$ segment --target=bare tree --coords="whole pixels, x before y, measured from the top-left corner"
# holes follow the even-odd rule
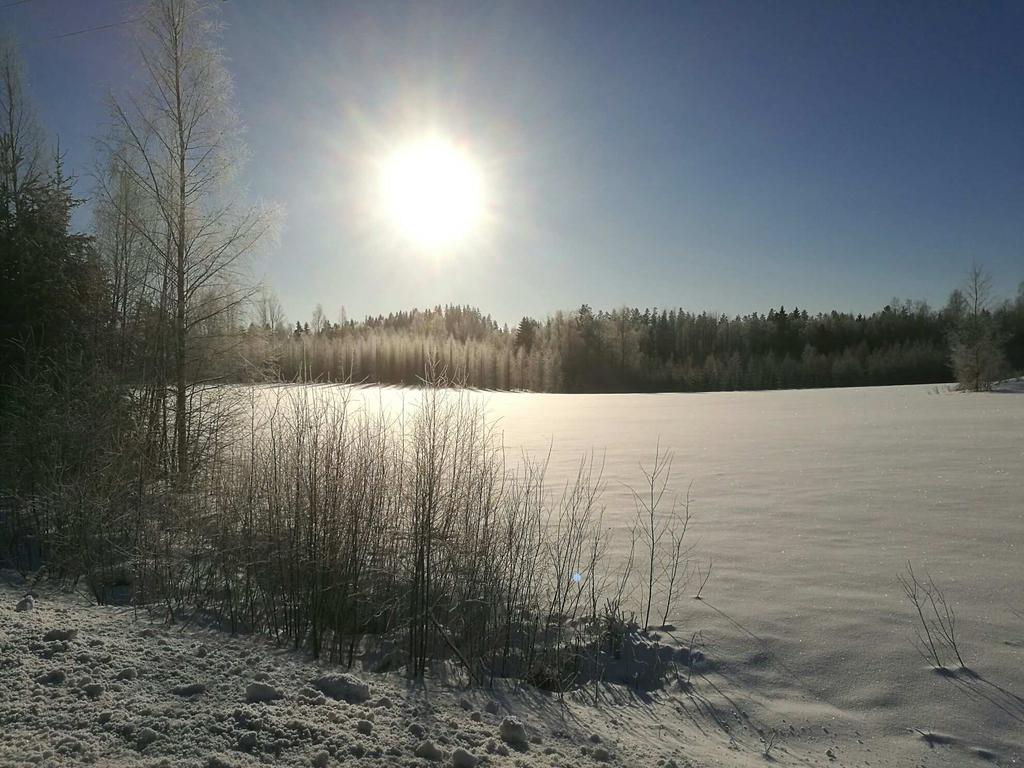
[[[153,212],[148,206],[146,197],[136,180],[135,174],[125,167],[127,148],[118,146],[112,151],[102,153],[101,166],[97,172],[93,208],[96,249],[110,279],[110,311],[117,333],[116,361],[123,376],[129,366],[138,364],[131,346],[140,340],[138,331],[147,307],[160,305],[163,271],[147,239],[141,236],[138,228],[153,220]]]
[[[245,259],[270,232],[272,217],[262,208],[241,204],[231,185],[242,155],[237,116],[232,108],[232,85],[216,43],[216,30],[209,6],[199,0],[150,0],[139,24],[137,49],[143,77],[141,87],[112,103],[124,168],[150,201],[156,221],[134,221],[134,229],[160,257],[166,278],[170,334],[173,344],[171,386],[174,397],[174,458],[177,477],[184,483],[189,477],[190,392],[200,367],[193,331],[218,315],[236,310],[253,292],[242,270]]]
[[[275,292],[271,288],[263,287],[254,300],[257,324],[266,330],[275,331],[281,331],[285,329],[286,319],[283,308]]]
[[[328,322],[321,303],[318,302],[316,305],[312,314],[311,327],[312,332],[316,335],[322,334]]]
[[[988,390],[1005,368],[1005,359],[1000,346],[990,308],[991,298],[991,279],[978,264],[973,264],[969,272],[958,304],[959,320],[951,336],[950,352],[952,365],[960,387],[972,391]]]
[[[3,36],[0,40],[0,151],[3,157],[0,185],[4,198],[11,201],[14,208],[13,213],[18,214],[24,189],[39,182],[45,175],[43,144],[41,132],[33,110],[23,90],[21,64],[16,46],[11,39]]]

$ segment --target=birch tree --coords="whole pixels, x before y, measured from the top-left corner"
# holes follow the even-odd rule
[[[137,53],[141,72],[140,85],[132,91],[111,101],[119,164],[149,202],[133,213],[124,210],[133,231],[156,255],[162,277],[160,304],[165,308],[170,340],[169,390],[173,398],[173,460],[175,473],[182,485],[190,476],[190,431],[197,427],[190,409],[191,393],[202,370],[202,345],[196,332],[218,315],[234,313],[254,292],[244,270],[246,259],[268,236],[274,218],[269,210],[244,203],[234,181],[244,154],[238,118],[232,106],[232,84],[217,43],[217,27],[212,20],[212,6],[198,0],[150,0],[140,21],[137,36]]]
[[[951,338],[951,360],[960,388],[974,391],[988,390],[1005,367],[1005,358],[1001,349],[990,307],[991,301],[991,280],[981,267],[976,264],[971,267],[963,288],[960,318]]]

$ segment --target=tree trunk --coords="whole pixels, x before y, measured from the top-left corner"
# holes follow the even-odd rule
[[[176,121],[178,148],[178,206],[176,248],[176,278],[177,286],[175,326],[176,350],[176,399],[175,432],[178,477],[182,485],[187,484],[189,476],[187,426],[186,315],[186,293],[185,289],[186,267],[186,144],[184,118],[182,110],[181,75],[182,71],[180,30],[175,25],[174,54]]]

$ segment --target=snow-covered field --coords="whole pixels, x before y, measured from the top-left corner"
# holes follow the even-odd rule
[[[606,521],[617,530],[634,511],[626,484],[638,483],[638,463],[652,458],[656,443],[675,452],[675,486],[682,494],[692,480],[698,557],[713,557],[714,569],[701,601],[685,599],[668,619],[686,640],[698,630],[708,662],[687,690],[674,685],[646,696],[607,686],[597,706],[574,700],[565,708],[549,697],[527,692],[465,693],[434,682],[423,691],[393,677],[368,676],[371,694],[364,704],[321,700],[309,684],[326,671],[292,654],[277,652],[255,641],[159,628],[151,635],[128,614],[86,606],[80,598],[44,593],[34,611],[14,612],[22,588],[8,587],[0,595],[0,764],[136,761],[149,766],[177,756],[184,765],[278,763],[284,764],[427,765],[414,751],[426,739],[444,752],[447,765],[458,745],[488,765],[597,765],[604,759],[622,765],[764,765],[764,735],[776,734],[770,758],[780,764],[863,766],[1022,764],[1024,751],[1024,397],[1020,391],[968,395],[924,386],[837,390],[655,395],[550,395],[482,393],[510,451],[552,452],[548,480],[556,485],[573,475],[581,455],[593,450],[604,462]],[[914,617],[897,580],[909,560],[942,587],[956,612],[968,671],[938,675],[914,649]],[[533,741],[501,755],[500,721],[508,713],[521,716]],[[415,405],[414,390],[361,390],[355,396],[376,403]],[[246,703],[246,686],[263,676],[284,698],[270,703]],[[80,630],[75,640],[46,643],[43,634],[56,627]],[[68,676],[60,683],[35,682],[37,677],[59,669]],[[175,685],[205,685],[191,697],[173,693]],[[492,700],[501,702],[496,715],[484,708]],[[138,678],[117,679],[129,667]],[[88,684],[103,686],[93,699]],[[418,722],[425,735],[409,733]]]
[[[650,457],[656,440],[676,451],[675,468],[680,487],[693,480],[700,551],[714,556],[714,570],[702,602],[688,601],[670,621],[684,629],[701,629],[720,665],[721,684],[786,743],[789,723],[814,726],[820,753],[830,744],[839,764],[959,765],[990,757],[1005,765],[1024,761],[1024,398],[1018,385],[999,393],[968,395],[929,386],[804,391],[671,395],[490,397],[494,414],[502,416],[507,442],[541,448],[554,439],[558,471],[565,472],[580,450],[606,450],[607,504],[612,515],[632,509],[621,483],[636,483],[636,463]],[[896,580],[908,561],[943,587],[957,614],[972,675],[942,676],[931,670],[913,647],[913,613]]]

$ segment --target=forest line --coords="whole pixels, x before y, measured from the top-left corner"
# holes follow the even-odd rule
[[[252,323],[237,332],[239,369],[220,369],[220,375],[265,377],[286,381],[373,382],[414,385],[428,377],[430,365],[440,365],[455,379],[483,389],[561,392],[702,391],[940,383],[956,380],[950,341],[971,314],[964,293],[957,288],[943,308],[936,311],[923,302],[895,301],[869,316],[836,311],[811,315],[805,310],[781,308],[734,317],[703,312],[629,308],[595,311],[586,305],[572,312],[558,312],[541,322],[525,316],[514,329],[500,324],[474,307],[448,306],[331,323],[318,307],[311,322],[287,324],[273,295],[266,291],[257,299]],[[1006,374],[1024,369],[1024,285],[1016,298],[981,312],[992,330],[999,372]]]

